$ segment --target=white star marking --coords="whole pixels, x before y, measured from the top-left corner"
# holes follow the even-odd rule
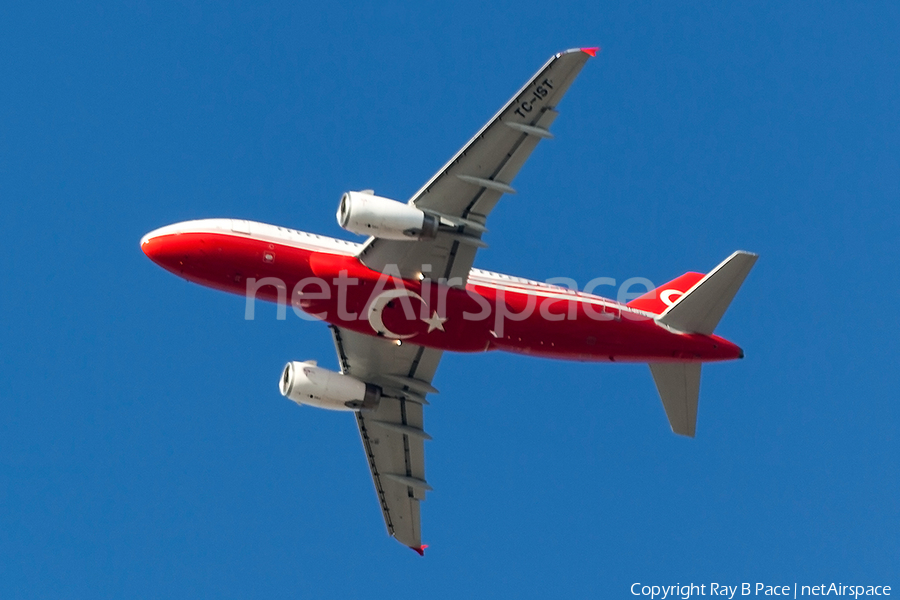
[[[427,333],[431,333],[433,330],[437,329],[443,332],[445,330],[443,324],[449,319],[440,317],[436,311],[434,311],[431,317],[427,319],[423,318],[422,321],[428,324],[428,329]]]

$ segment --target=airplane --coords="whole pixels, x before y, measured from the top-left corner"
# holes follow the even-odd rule
[[[556,106],[588,59],[596,54],[597,48],[578,48],[555,54],[406,204],[376,195],[372,189],[344,193],[336,216],[343,229],[369,238],[361,244],[240,219],[202,219],[165,226],[142,237],[141,249],[153,262],[188,281],[247,297],[248,311],[256,298],[277,303],[281,316],[288,305],[300,314],[329,323],[341,371],[326,370],[314,361],[289,361],[278,382],[282,395],[298,404],[354,413],[388,534],[423,556],[419,504],[432,489],[425,477],[424,442],[431,439],[424,429],[423,411],[428,395],[439,391],[431,384],[443,352],[481,352],[497,350],[549,358],[585,361],[648,363],[672,431],[693,438],[695,432],[702,363],[743,358],[742,348],[712,333],[757,259],[755,254],[738,250],[707,274],[689,272],[629,302],[620,303],[586,292],[472,268],[477,250],[485,247],[486,219],[502,196],[515,193],[510,184],[539,141],[553,137],[549,128],[557,115]]]

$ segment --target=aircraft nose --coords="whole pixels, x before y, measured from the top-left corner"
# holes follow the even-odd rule
[[[153,243],[154,236],[147,234],[141,240],[141,248],[145,255],[149,258],[155,262],[155,257],[158,251],[158,244]]]
[[[182,271],[187,257],[185,249],[179,241],[181,231],[174,226],[166,226],[146,234],[141,240],[141,249],[148,258],[158,265],[166,269],[177,273]]]
[[[141,240],[141,249],[147,257],[156,263],[161,265],[165,262],[166,254],[166,242],[162,239],[164,236],[157,233],[159,230],[146,234]]]

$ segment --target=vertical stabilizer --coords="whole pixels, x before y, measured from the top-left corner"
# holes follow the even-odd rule
[[[679,331],[689,333],[712,334],[747,275],[757,260],[758,255],[743,251],[737,251],[697,283],[660,315],[658,321]]]
[[[628,307],[653,313],[658,315],[663,313],[688,291],[704,278],[705,274],[693,272],[689,272],[627,303]]]
[[[712,271],[698,280],[657,317],[656,322],[681,332],[691,334],[711,335],[758,258],[758,255],[743,251],[736,251]],[[700,383],[701,362],[674,362],[670,363],[651,363],[649,366],[671,427],[674,433],[691,437],[695,435]],[[679,286],[688,283],[696,274],[689,273],[672,282],[671,289],[666,288],[658,295],[663,302],[669,300],[680,292]],[[657,305],[648,304],[644,310],[652,310]]]
[[[674,433],[691,437],[695,435],[701,368],[701,363],[651,363],[649,366],[671,427]]]

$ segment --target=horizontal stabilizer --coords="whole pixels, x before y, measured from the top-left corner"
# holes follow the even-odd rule
[[[657,320],[661,323],[682,332],[710,335],[718,324],[757,259],[758,255],[743,251],[737,251],[728,258],[673,303]]]
[[[699,393],[701,363],[651,363],[649,366],[671,427],[674,433],[694,438],[695,433]]]

